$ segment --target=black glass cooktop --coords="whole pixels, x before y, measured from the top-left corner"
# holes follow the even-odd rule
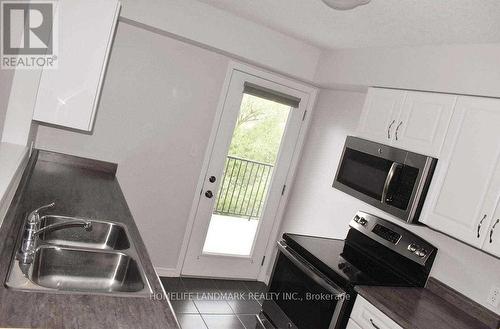
[[[334,239],[285,233],[282,237],[290,248],[326,275],[333,281],[341,284],[345,287],[357,285],[411,286],[415,285],[410,279],[399,273],[397,268],[394,268],[393,264],[388,263],[387,260],[398,256],[392,255],[392,251],[381,245],[367,245],[367,242],[371,244],[371,240],[365,239],[363,235],[358,235],[351,230],[347,240]]]

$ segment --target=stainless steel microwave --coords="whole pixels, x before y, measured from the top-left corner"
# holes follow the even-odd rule
[[[342,157],[332,186],[342,191],[403,220],[410,223],[414,223],[418,220],[437,161],[437,159],[355,137],[348,136],[343,151]]]

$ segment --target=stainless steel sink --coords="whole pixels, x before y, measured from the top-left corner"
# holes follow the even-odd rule
[[[129,237],[127,227],[119,223],[100,220],[90,220],[91,226],[86,229],[72,226],[64,227],[53,230],[43,230],[44,228],[62,221],[72,222],[77,217],[70,217],[51,215],[40,217],[37,228],[41,233],[36,238],[34,246],[37,248],[30,252],[30,257],[22,258],[19,253],[11,263],[6,285],[12,289],[27,291],[38,291],[64,293],[89,293],[139,297],[151,297],[152,291],[133,242]],[[23,245],[23,234],[18,243],[17,250]]]
[[[130,243],[126,233],[125,229],[121,224],[110,222],[94,220],[90,220],[92,225],[90,230],[83,230],[79,227],[68,228],[61,230],[51,231],[40,235],[40,240],[46,243],[59,245],[98,249],[105,250],[124,250],[130,248]],[[41,218],[41,228],[67,220],[67,217],[46,215]]]
[[[138,292],[145,288],[144,280],[138,263],[126,254],[117,252],[96,251],[70,248],[63,248],[52,246],[42,246],[37,249],[28,277],[34,283],[40,286],[53,289],[73,291],[106,292]]]

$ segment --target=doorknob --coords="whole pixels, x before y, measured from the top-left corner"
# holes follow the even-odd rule
[[[214,176],[210,176],[209,178],[209,182],[214,183],[216,181],[216,177]]]
[[[213,196],[213,192],[209,190],[205,192],[205,196],[208,198],[212,198]]]

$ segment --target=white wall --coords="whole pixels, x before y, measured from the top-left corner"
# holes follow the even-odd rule
[[[115,39],[93,134],[85,134],[44,126],[39,127],[36,147],[119,163],[118,179],[155,266],[165,268],[175,268],[189,213],[214,117],[229,59],[218,54],[120,22]]]
[[[26,146],[29,146],[33,140],[36,133],[37,124],[32,121],[33,113],[41,74],[41,70],[35,69],[20,69],[15,71],[12,81],[11,91],[8,100],[8,104],[1,138],[1,142],[9,143]]]
[[[346,135],[354,132],[359,118],[365,97],[365,93],[322,90],[319,96],[316,111],[310,128],[308,137],[285,216],[281,231],[337,238],[345,238],[349,222],[358,210],[363,210],[393,221],[417,234],[437,246],[439,250],[431,275],[446,283],[470,298],[500,314],[500,308],[494,309],[485,302],[492,285],[500,286],[500,261],[495,258],[425,227],[410,226],[358,200],[331,187],[341,154]]]
[[[9,96],[11,89],[12,82],[14,74],[14,70],[0,70],[0,137],[2,134],[3,128],[7,111],[8,105]]]
[[[122,0],[121,17],[154,27],[180,37],[218,50],[248,62],[308,81],[313,80],[321,50],[316,47],[266,27],[203,3],[193,0]]]
[[[321,56],[315,81],[323,86],[333,88],[340,86],[378,86],[466,94],[500,97],[500,44],[477,44],[473,45],[453,45],[368,49],[353,49],[326,51]]]

